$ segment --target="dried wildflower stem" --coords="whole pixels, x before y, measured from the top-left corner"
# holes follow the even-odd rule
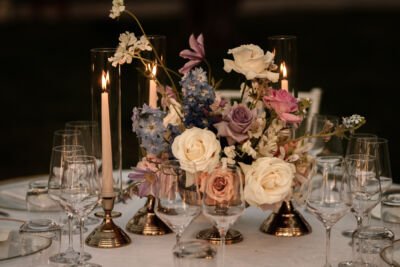
[[[330,137],[335,135],[342,134],[346,132],[356,130],[366,123],[366,119],[359,124],[359,125],[349,128],[341,128],[337,129],[334,131],[329,133],[325,133],[325,134],[321,132],[317,134],[309,136],[302,136],[298,138],[294,139],[290,139],[279,144],[282,145],[292,142],[297,142],[305,139],[318,138],[323,138]]]
[[[180,100],[180,95],[176,87],[175,83],[170,74],[167,67],[164,64],[161,60],[158,54],[153,45],[149,40],[140,22],[136,16],[131,12],[128,10],[123,11],[126,12],[128,14],[135,20],[146,39],[148,40],[151,47],[157,60],[160,64],[160,65],[163,69],[171,83],[172,87],[176,94],[179,100]]]

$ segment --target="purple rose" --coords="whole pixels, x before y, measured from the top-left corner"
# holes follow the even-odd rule
[[[248,135],[247,133],[251,126],[256,116],[256,114],[250,110],[247,106],[243,104],[239,104],[235,103],[234,106],[229,109],[227,114],[223,117],[223,121],[220,122],[214,125],[218,131],[218,136],[226,137],[230,146],[236,143],[242,143],[248,139]]]

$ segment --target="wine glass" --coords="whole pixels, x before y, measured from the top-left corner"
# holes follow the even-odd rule
[[[326,242],[325,267],[331,266],[330,261],[330,241],[331,229],[335,223],[345,215],[350,209],[345,200],[346,195],[345,188],[342,184],[343,166],[343,157],[339,156],[322,156],[316,158],[317,170],[316,175],[310,179],[308,186],[309,187],[306,202],[307,207],[315,216],[319,220],[324,224],[326,231]],[[316,177],[320,177],[320,179],[315,179]]]
[[[85,155],[84,147],[76,145],[60,145],[52,148],[52,151],[50,165],[50,171],[48,183],[48,193],[51,198],[61,204],[58,197],[58,191],[61,187],[62,175],[64,167],[64,162],[65,158],[73,156],[81,155]],[[80,254],[73,249],[72,233],[73,227],[72,219],[73,220],[71,212],[63,206],[62,207],[66,210],[68,217],[68,237],[69,235],[68,247],[66,251],[55,255],[49,258],[51,262],[60,263],[75,263],[79,255]],[[87,254],[88,259],[91,257]]]
[[[87,155],[96,157],[97,162],[97,166],[100,170],[101,164],[101,149],[100,136],[98,124],[96,121],[70,121],[65,123],[65,130],[71,130],[80,132],[85,150]]]
[[[377,161],[375,157],[363,154],[354,154],[346,156],[344,163],[344,174],[343,179],[346,180],[346,185],[350,194],[348,205],[351,206],[352,210],[356,217],[357,221],[357,228],[359,229],[363,224],[363,217],[371,211],[381,200],[381,186],[379,177],[379,173]]]
[[[359,139],[366,138],[377,138],[377,135],[369,133],[354,133],[349,136],[349,139],[347,143],[346,151],[346,155],[357,154],[362,154],[364,153],[360,153],[358,142]],[[346,237],[352,238],[353,232],[354,234],[354,229],[349,229],[342,231],[342,235]],[[369,223],[370,219],[369,216],[370,212],[367,217]]]
[[[389,153],[388,140],[384,138],[374,137],[363,137],[357,139],[355,146],[355,150],[358,150],[359,154],[363,154],[373,156],[377,159],[380,180],[382,193],[389,189],[393,182],[392,178],[392,174],[391,170]]]
[[[156,193],[155,212],[157,216],[175,232],[176,236],[176,244],[174,247],[174,253],[178,253],[179,249],[180,239],[184,231],[191,222],[195,218],[201,213],[201,199],[195,184],[195,177],[196,171],[194,163],[189,166],[182,166],[178,160],[169,160],[162,163],[160,169],[160,174],[156,178]]]
[[[347,143],[346,151],[346,155],[355,154],[363,154],[359,152],[356,147],[357,141],[360,138],[377,138],[377,135],[369,133],[354,133],[349,136],[349,139]]]
[[[65,123],[65,129],[71,131],[75,131],[79,132],[82,137],[82,144],[85,149],[86,155],[93,156],[96,158],[98,170],[101,166],[101,150],[100,137],[98,123],[95,121],[87,121],[81,120],[79,121],[70,121]],[[85,225],[93,225],[99,223],[100,219],[90,216],[89,215],[85,221]]]
[[[377,161],[375,157],[363,154],[351,154],[346,156],[344,163],[343,183],[347,191],[346,203],[351,209],[357,220],[357,231],[363,226],[363,217],[369,213],[381,200],[381,188]],[[339,266],[358,266],[358,259],[354,259],[353,261],[347,261],[339,264]]]
[[[94,263],[85,262],[84,241],[83,231],[84,229],[84,219],[101,201],[101,188],[96,161],[96,157],[83,155],[68,157],[64,160],[64,167],[62,177],[61,188],[52,190],[57,191],[53,193],[64,208],[76,216],[78,220],[80,231],[80,250],[78,262],[70,267],[75,267],[79,266],[83,267],[100,267],[102,266]]]
[[[229,228],[245,211],[245,203],[243,193],[243,176],[240,168],[235,165],[220,163],[208,173],[207,180],[205,185],[199,184],[200,191],[203,191],[203,214],[215,224],[219,232],[221,239],[221,246],[222,254],[221,256],[222,266],[224,266],[225,258],[225,242],[226,234]]]
[[[341,139],[335,136],[331,136],[329,140],[325,140],[321,138],[313,138],[309,139],[311,143],[311,148],[308,153],[315,157],[319,155],[329,156],[330,155],[342,155],[343,153],[342,144]],[[314,114],[311,121],[310,136],[315,135],[326,129],[330,127],[334,127],[338,126],[339,122],[339,118],[337,116],[317,114]]]
[[[81,132],[74,129],[70,129],[64,130],[66,129],[59,129],[61,130],[56,130],[53,135],[53,147],[63,145],[79,145],[83,146],[84,142],[82,133]]]

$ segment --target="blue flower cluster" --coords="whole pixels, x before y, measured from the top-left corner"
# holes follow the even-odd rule
[[[164,150],[167,146],[163,136],[166,130],[163,124],[163,120],[165,113],[157,108],[153,108],[145,104],[144,103],[143,108],[133,108],[132,125],[132,130],[140,137],[141,141],[141,146],[146,149],[147,153],[151,153],[156,155]]]
[[[211,110],[210,105],[214,104],[215,96],[215,92],[212,86],[208,84],[206,74],[202,68],[197,68],[185,74],[180,83],[183,89],[183,97],[182,106],[185,116],[185,126],[189,127],[210,128],[215,123],[215,119],[208,115]]]

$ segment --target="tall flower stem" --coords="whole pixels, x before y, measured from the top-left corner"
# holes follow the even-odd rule
[[[211,66],[208,61],[204,58],[204,62],[206,63],[208,70],[208,83],[211,84],[211,80],[212,74],[211,75],[212,71]]]

